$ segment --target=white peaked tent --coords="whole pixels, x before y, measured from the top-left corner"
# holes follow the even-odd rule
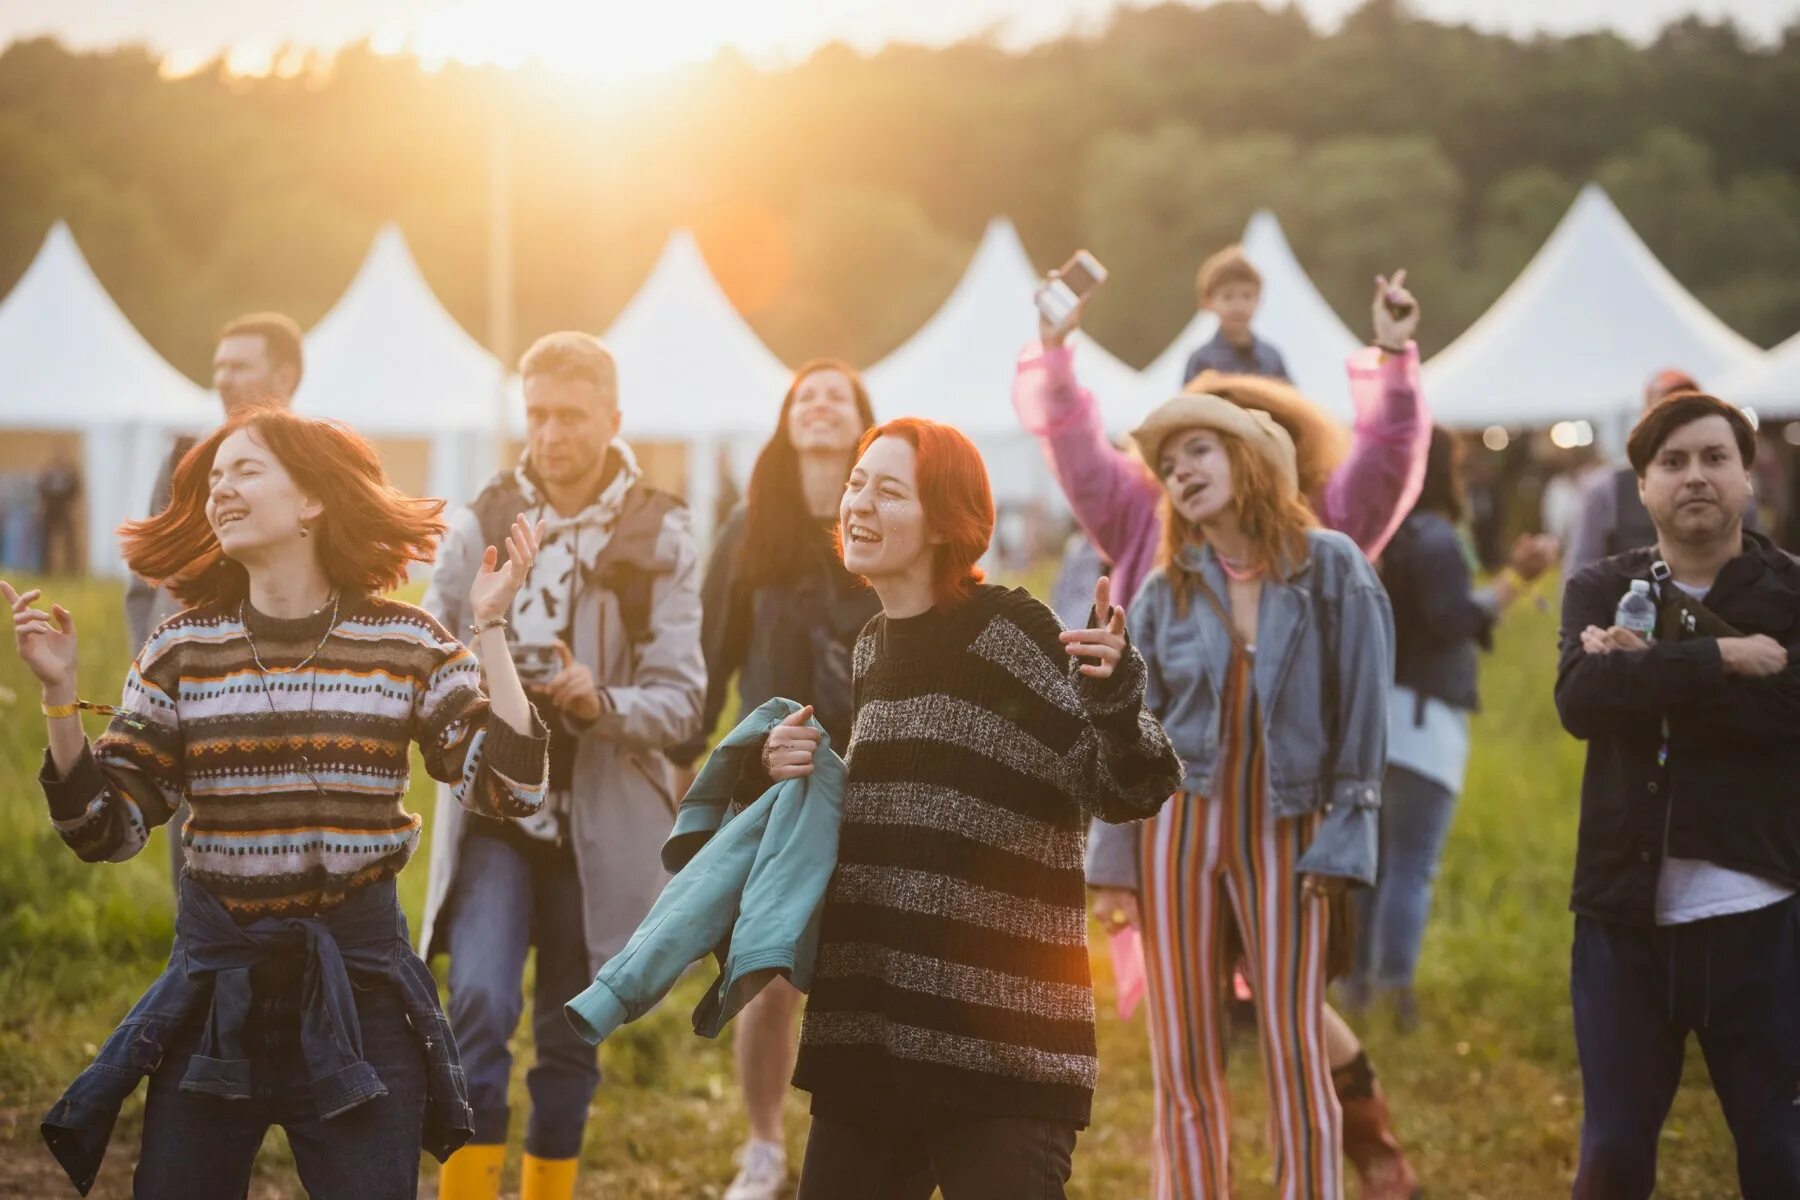
[[[772,427],[793,373],[769,350],[734,307],[709,268],[693,234],[684,228],[672,232],[650,274],[602,337],[617,362],[623,437],[629,440],[682,442],[688,446],[687,502],[701,536],[708,533],[717,483],[713,467],[720,446],[731,449],[740,474]],[[523,396],[515,378],[511,391],[511,425],[515,435],[523,433]]]
[[[1039,336],[1034,296],[1041,279],[1010,220],[997,218],[990,222],[962,277],[941,307],[910,339],[866,372],[866,380],[879,417],[917,416],[952,424],[966,432],[983,449],[997,501],[1039,500],[1059,510],[1065,506],[1039,450],[1022,431],[1010,400],[1019,351]],[[1137,372],[1084,334],[1074,337],[1078,378],[1105,404],[1135,399],[1143,386]]]
[[[1261,301],[1252,330],[1281,351],[1294,383],[1304,394],[1346,422],[1354,417],[1345,359],[1362,344],[1337,315],[1302,268],[1273,212],[1259,210],[1249,219],[1241,243],[1247,257],[1263,277]],[[1201,309],[1173,341],[1144,371],[1147,403],[1152,405],[1180,392],[1188,357],[1217,333],[1217,318]]]
[[[383,226],[349,287],[306,336],[304,377],[293,406],[298,413],[341,420],[372,438],[425,439],[431,447],[425,492],[458,503],[467,501],[493,464],[504,375],[503,366],[447,313],[422,275],[397,225]]]
[[[114,530],[120,521],[143,515],[172,433],[196,433],[218,422],[205,391],[163,360],[130,323],[91,270],[65,223],[55,224],[32,264],[0,306],[0,431],[80,434],[82,441],[82,478],[87,515],[86,547],[89,572],[114,576],[123,572]]]
[[[1610,430],[1622,426],[1639,408],[1644,382],[1660,368],[1679,367],[1706,384],[1757,361],[1763,352],[1712,315],[1661,265],[1598,185],[1589,184],[1521,275],[1480,319],[1424,367],[1425,394],[1436,419],[1451,426],[1476,427],[1491,424],[1541,426],[1565,419],[1585,419]]]
[[[1718,395],[1741,406],[1753,408],[1760,418],[1800,418],[1800,332],[1766,353],[1761,360],[1741,368],[1716,381],[1700,380]]]

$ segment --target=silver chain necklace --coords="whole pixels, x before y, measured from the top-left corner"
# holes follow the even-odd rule
[[[238,617],[258,678],[259,684],[272,715],[280,719],[268,682],[269,671],[263,663],[246,619],[247,599],[240,601]],[[319,642],[307,656],[294,666],[273,673],[278,674],[292,674],[306,667],[316,659],[332,636],[339,615],[340,591],[333,589],[331,605],[331,614],[325,631]],[[302,749],[299,758],[303,771],[320,797],[325,797],[326,793],[314,774],[310,756]],[[309,675],[308,738],[316,701],[317,668]]]

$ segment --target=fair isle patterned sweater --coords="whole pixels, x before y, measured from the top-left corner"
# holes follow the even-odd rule
[[[807,1005],[795,1085],[813,1093],[815,1113],[916,1112],[921,1104],[994,1116],[1034,1116],[1086,1126],[1098,1072],[1087,942],[1084,854],[1087,820],[1128,821],[1153,815],[1179,784],[1182,768],[1160,724],[1142,708],[1146,665],[1133,648],[1109,680],[1093,680],[1074,672],[1054,614],[1024,591],[985,587],[956,609],[903,620],[872,619],[855,649],[855,697],[838,861],[825,901],[815,982]]]
[[[409,744],[417,741],[431,776],[454,785],[461,804],[491,818],[527,815],[544,803],[546,737],[521,735],[489,711],[476,658],[425,611],[391,599],[345,594],[333,627],[330,607],[297,620],[270,618],[249,607],[207,605],[183,611],[162,624],[140,651],[123,687],[122,713],[61,780],[47,754],[42,775],[54,827],[85,861],[121,861],[143,849],[151,829],[168,821],[185,794],[191,814],[182,833],[189,871],[239,919],[317,913],[341,903],[354,889],[396,876],[417,847],[420,819],[401,804],[409,776]],[[252,661],[245,625],[268,672],[265,687]],[[293,671],[317,647],[317,657]]]

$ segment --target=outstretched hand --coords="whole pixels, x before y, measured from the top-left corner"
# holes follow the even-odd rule
[[[1061,632],[1060,637],[1066,651],[1074,658],[1093,660],[1081,663],[1080,672],[1092,678],[1103,679],[1111,677],[1122,658],[1126,646],[1124,609],[1112,604],[1110,598],[1110,579],[1103,575],[1096,583],[1093,609],[1097,627]]]
[[[771,729],[764,745],[762,759],[765,770],[772,781],[781,782],[810,775],[813,770],[813,758],[821,739],[821,731],[809,725],[814,709],[808,704]]]
[[[1381,275],[1375,276],[1375,293],[1372,308],[1375,345],[1394,351],[1402,350],[1414,337],[1420,320],[1420,309],[1415,297],[1405,287],[1406,270],[1402,267],[1390,277]]]
[[[504,565],[500,564],[498,547],[490,545],[485,548],[481,566],[471,586],[469,596],[471,613],[476,621],[483,622],[504,616],[510,609],[517,592],[522,585],[539,549],[546,524],[540,520],[534,527],[523,514],[516,519],[505,541],[507,556]]]
[[[9,607],[17,652],[48,695],[53,690],[68,691],[71,698],[75,680],[77,656],[77,635],[73,615],[60,605],[55,605],[47,612],[35,607],[41,596],[41,589],[32,589],[20,594],[6,581],[0,581],[0,597]]]

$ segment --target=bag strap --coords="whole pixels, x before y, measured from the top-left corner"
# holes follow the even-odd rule
[[[1227,609],[1200,572],[1190,570],[1190,574],[1202,595],[1207,601],[1222,624],[1235,650],[1247,654],[1252,653],[1251,648],[1231,618]]]

